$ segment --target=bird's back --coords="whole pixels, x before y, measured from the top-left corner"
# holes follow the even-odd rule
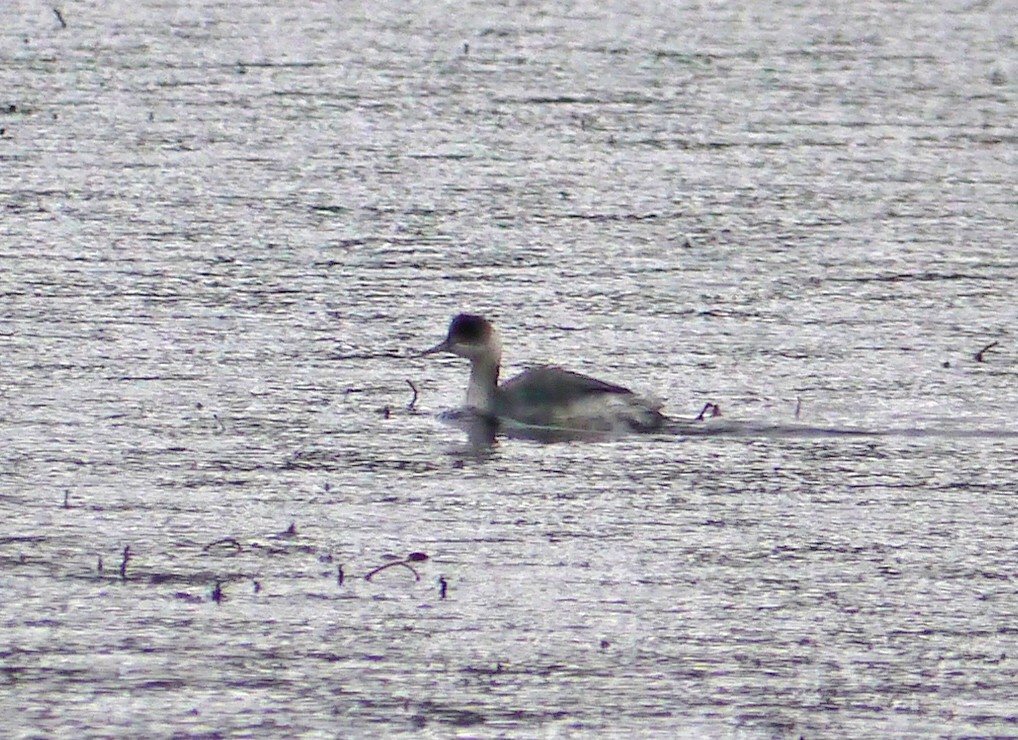
[[[626,388],[574,372],[551,366],[543,366],[530,369],[501,385],[496,394],[496,415],[525,425],[602,432],[625,431],[653,431],[661,427],[665,418],[659,411],[661,404],[638,396]]]

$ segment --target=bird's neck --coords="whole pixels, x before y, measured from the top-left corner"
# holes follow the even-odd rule
[[[500,352],[496,352],[488,356],[475,359],[471,361],[471,372],[466,401],[467,406],[483,413],[489,414],[494,413],[496,392],[500,367]]]

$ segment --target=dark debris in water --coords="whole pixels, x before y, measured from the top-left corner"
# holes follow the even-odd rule
[[[403,567],[410,571],[414,576],[416,582],[421,580],[419,572],[409,564],[412,562],[425,562],[429,557],[426,553],[420,552],[411,552],[405,559],[395,560],[375,568],[364,576],[365,580],[370,581],[373,576],[384,570],[395,567]]]
[[[119,573],[122,580],[127,580],[127,568],[130,558],[130,546],[125,546],[123,552]]]
[[[209,543],[202,548],[206,553],[214,549],[229,554],[237,554],[243,551],[243,546],[236,538],[228,537]]]
[[[710,418],[718,417],[722,415],[719,404],[712,402],[707,402],[695,419],[697,421],[702,421],[709,416]]]
[[[177,592],[173,594],[174,598],[190,604],[196,604],[203,603],[204,599],[202,597],[186,592]]]
[[[978,351],[974,356],[975,361],[980,363],[984,362],[985,353],[990,350],[1000,345],[999,341],[993,341],[988,344]]]

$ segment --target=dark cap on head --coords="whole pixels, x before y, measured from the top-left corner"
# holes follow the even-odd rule
[[[471,344],[485,341],[490,335],[492,328],[490,323],[480,315],[466,314],[458,314],[450,323],[448,334],[448,342],[459,342]]]

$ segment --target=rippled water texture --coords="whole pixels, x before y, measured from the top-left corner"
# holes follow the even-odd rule
[[[695,737],[1003,736],[1018,732],[1016,277],[1016,5],[1013,1],[905,3],[415,3],[108,3],[15,1],[4,6],[0,54],[0,707],[8,736],[515,736],[655,734]],[[468,368],[457,358],[410,359],[410,350],[434,345],[458,310],[483,312],[503,331],[508,375],[547,360],[660,397],[674,418],[689,420],[711,401],[723,416],[670,434],[548,445],[510,438],[473,450],[462,430],[438,418],[461,403]]]

